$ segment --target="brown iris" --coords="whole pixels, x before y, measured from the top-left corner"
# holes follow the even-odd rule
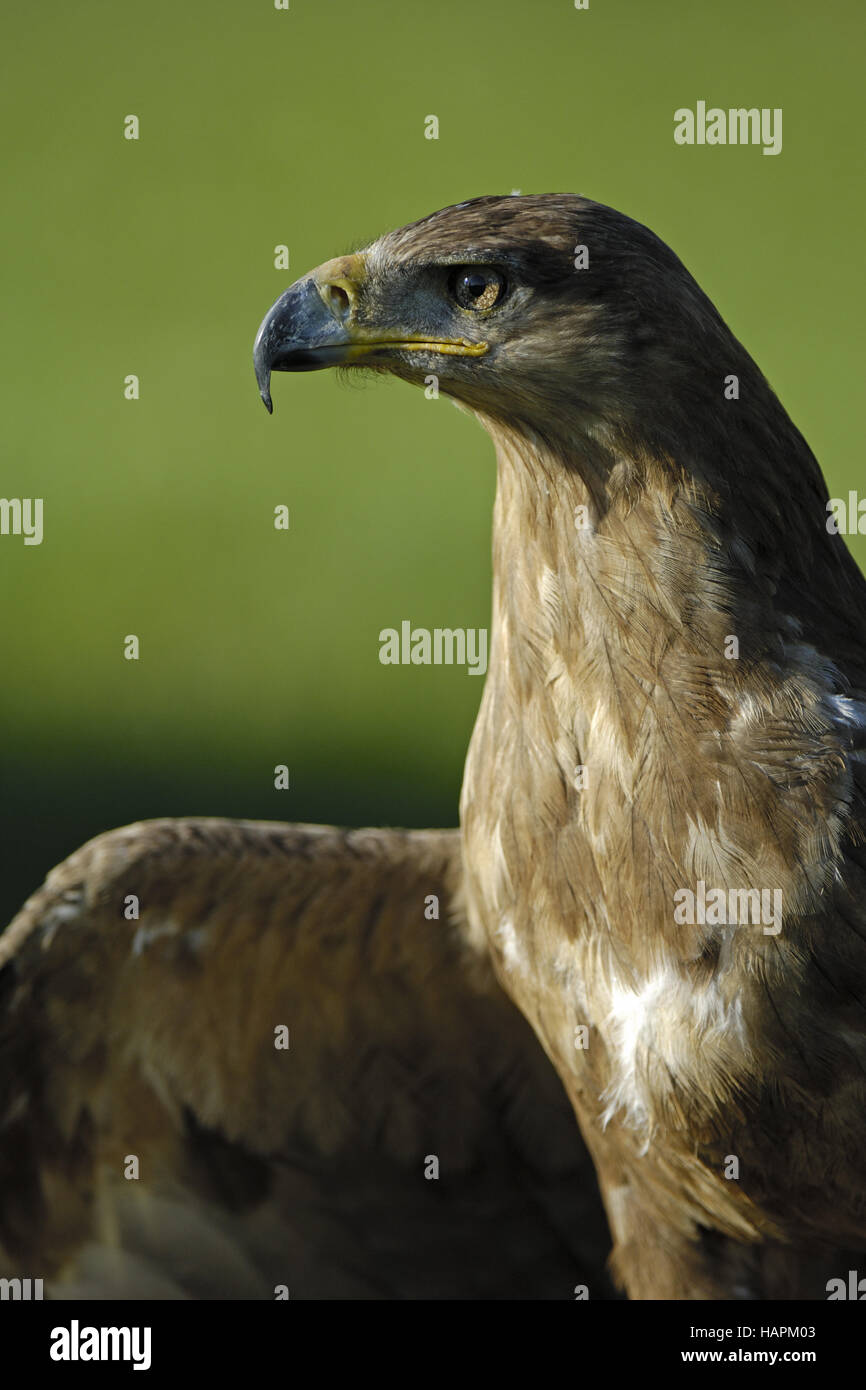
[[[488,310],[496,305],[503,296],[505,289],[505,278],[496,270],[485,267],[462,267],[453,276],[451,286],[453,296],[460,307],[466,310],[478,312]]]

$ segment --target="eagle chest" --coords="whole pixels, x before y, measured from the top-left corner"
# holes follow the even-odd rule
[[[732,958],[712,971],[702,971],[667,947],[664,915],[670,906],[661,894],[647,896],[643,913],[636,914],[622,894],[625,864],[612,858],[608,874],[601,872],[590,843],[578,831],[568,836],[568,847],[586,871],[573,881],[565,870],[562,850],[553,836],[532,838],[527,824],[515,835],[512,816],[494,818],[484,827],[467,806],[464,827],[468,906],[475,926],[485,934],[502,984],[530,1021],[572,1094],[601,1127],[624,1125],[644,1140],[662,1116],[684,1105],[696,1117],[718,1123],[718,1098],[731,1094],[731,1080],[747,1074],[753,1061],[754,1010]]]

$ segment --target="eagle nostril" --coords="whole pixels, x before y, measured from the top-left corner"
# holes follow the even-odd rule
[[[349,318],[351,311],[351,301],[347,291],[338,285],[331,284],[326,287],[325,294],[329,309],[338,321],[344,322]]]

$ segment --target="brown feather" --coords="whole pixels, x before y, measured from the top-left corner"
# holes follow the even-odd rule
[[[44,1277],[57,1297],[273,1297],[276,1284],[287,1285],[292,1297],[570,1297],[578,1281],[603,1291],[604,1226],[591,1171],[560,1087],[523,1019],[495,983],[486,957],[468,938],[459,909],[460,851],[457,832],[336,831],[327,828],[203,820],[148,822],[102,836],[59,866],[0,940],[5,1000],[0,1035],[0,1263],[4,1277]],[[127,922],[123,904],[131,893],[140,899],[140,919]],[[440,1160],[439,1181],[424,1180],[426,1156]],[[425,898],[440,898],[440,920],[425,919]],[[275,1049],[275,1027],[289,1027],[289,1050]],[[139,1159],[139,1180],[123,1177],[128,1154]]]

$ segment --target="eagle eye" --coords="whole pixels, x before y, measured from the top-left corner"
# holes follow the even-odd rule
[[[451,276],[450,289],[453,297],[462,309],[476,312],[491,309],[503,298],[506,286],[505,279],[496,269],[482,267],[461,267]]]

